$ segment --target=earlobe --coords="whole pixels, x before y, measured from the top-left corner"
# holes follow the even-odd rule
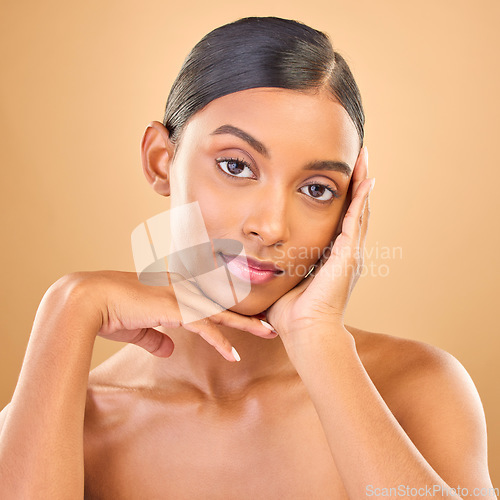
[[[170,196],[170,167],[174,152],[174,146],[170,139],[169,133],[162,123],[154,121],[149,124],[144,133],[141,143],[141,158],[144,175],[155,191],[164,196]]]

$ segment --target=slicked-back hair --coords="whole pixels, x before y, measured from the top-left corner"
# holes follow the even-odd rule
[[[173,144],[179,140],[184,126],[191,116],[217,98],[243,90],[262,87],[273,87],[308,92],[327,90],[333,98],[343,106],[352,120],[358,133],[361,148],[363,144],[365,119],[359,90],[347,63],[341,55],[334,50],[327,35],[300,22],[276,17],[247,17],[216,28],[201,39],[190,52],[173,84],[167,100],[163,124],[168,130]]]

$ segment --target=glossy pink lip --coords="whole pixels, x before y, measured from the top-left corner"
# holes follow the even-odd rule
[[[280,268],[271,262],[264,262],[258,261],[250,257],[243,258],[238,256],[231,255],[227,255],[220,253],[221,256],[227,264],[228,269],[231,273],[244,280],[254,283],[264,283],[271,280],[283,272]]]

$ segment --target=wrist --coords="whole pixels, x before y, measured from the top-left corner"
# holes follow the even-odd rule
[[[100,306],[100,302],[96,296],[97,292],[96,288],[89,283],[85,273],[70,273],[57,280],[47,291],[43,299],[44,304],[53,315],[61,319],[66,318],[73,323],[81,325],[80,333],[88,334],[94,340],[103,324],[103,312]]]
[[[356,347],[355,340],[351,333],[341,324],[337,321],[321,321],[307,325],[299,326],[293,331],[282,337],[283,343],[288,354],[291,359],[306,359],[310,357],[315,357],[320,352],[326,349],[330,346],[334,346],[334,352],[351,351],[356,352]]]

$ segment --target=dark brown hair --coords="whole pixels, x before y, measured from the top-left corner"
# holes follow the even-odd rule
[[[184,125],[192,115],[215,99],[234,92],[259,87],[276,87],[308,92],[328,89],[332,95],[345,109],[355,125],[360,141],[360,149],[363,145],[365,119],[359,90],[345,59],[334,50],[327,35],[300,22],[276,17],[247,17],[219,27],[204,36],[191,51],[185,60],[168,96],[163,123],[168,130],[174,143],[179,139]]]

